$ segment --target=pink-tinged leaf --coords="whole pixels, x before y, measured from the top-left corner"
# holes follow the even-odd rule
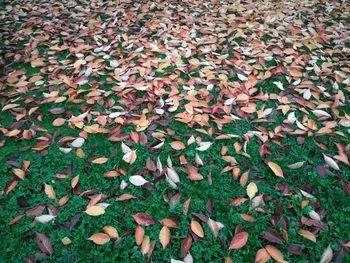
[[[39,233],[36,233],[37,237],[36,243],[37,243],[40,249],[43,253],[51,255],[53,254],[53,250],[50,239],[47,235]]]
[[[166,226],[162,226],[164,227],[160,230],[159,237],[160,242],[162,245],[163,249],[165,249],[165,248],[170,242],[170,231],[168,227]]]
[[[155,224],[155,222],[153,216],[141,212],[141,213],[134,214],[133,217],[136,222],[140,225],[144,225],[147,226]]]
[[[229,250],[235,249],[239,249],[243,247],[244,247],[248,240],[249,234],[247,232],[243,231],[236,234],[235,235],[229,247]]]
[[[257,251],[255,259],[255,263],[264,263],[268,261],[271,257],[265,248],[262,248]]]

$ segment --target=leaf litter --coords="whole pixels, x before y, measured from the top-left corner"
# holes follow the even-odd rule
[[[266,262],[272,258],[278,262],[313,260],[341,262],[349,251],[348,241],[331,232],[335,224],[344,230],[350,227],[349,221],[333,222],[324,207],[330,208],[316,182],[330,179],[338,195],[348,197],[350,193],[350,144],[349,140],[350,52],[350,7],[346,1],[155,1],[46,1],[36,2],[24,1],[5,2],[0,10],[2,45],[0,96],[0,153],[4,165],[0,193],[7,206],[15,196],[18,204],[7,207],[7,228],[15,229],[24,223],[32,234],[29,239],[37,244],[37,250],[23,256],[31,262],[43,257],[59,258],[61,242],[66,246],[92,241],[97,246],[120,246],[126,242],[135,243],[144,260],[162,259],[161,250],[174,263],[181,253],[181,262],[208,261],[199,257],[200,246],[214,237],[220,249],[216,250],[226,262],[242,262],[246,249],[254,262]],[[100,226],[74,237],[61,235],[59,239],[52,232],[63,226],[71,231],[80,226],[85,217],[94,217]],[[38,173],[38,158],[50,158],[52,151],[60,158],[60,171],[53,175],[55,167],[45,167],[48,174]],[[78,208],[71,206],[77,199],[84,204]],[[123,219],[113,219],[112,213],[122,215]],[[91,173],[100,173],[99,179],[95,180]],[[128,258],[136,250],[129,247]],[[63,216],[68,209],[71,217]],[[156,202],[152,195],[161,196]],[[65,168],[66,160],[73,160]]]

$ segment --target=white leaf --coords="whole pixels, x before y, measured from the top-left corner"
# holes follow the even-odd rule
[[[45,224],[43,223],[47,223],[51,221],[55,218],[56,218],[56,216],[50,215],[42,215],[35,217],[35,220],[39,222]]]
[[[111,205],[107,203],[99,203],[95,205],[98,206],[104,209],[105,209],[109,206]]]
[[[325,111],[321,110],[314,110],[312,111],[316,117],[326,117],[330,118],[331,116],[330,114]]]
[[[322,255],[321,259],[319,263],[327,263],[331,262],[331,261],[333,257],[333,252],[329,244],[328,246],[324,251]]]
[[[157,157],[157,165],[156,163],[157,169],[158,169],[161,174],[163,170],[162,165],[162,164],[159,157]]]
[[[292,124],[296,121],[295,112],[290,112],[292,113],[289,113],[287,118],[290,123]]]
[[[79,148],[84,144],[85,140],[84,138],[80,138],[80,137],[76,139],[71,143],[72,147]]]
[[[59,147],[59,150],[64,153],[67,154],[70,152],[71,152],[72,148],[67,148]]]
[[[331,167],[335,170],[340,170],[339,166],[338,165],[332,158],[327,156],[328,155],[323,154],[325,162]]]
[[[160,52],[160,50],[157,45],[156,45],[152,43],[148,44],[150,45],[151,51]]]
[[[306,89],[303,93],[303,98],[307,100],[309,100],[311,97],[311,93],[310,89]]]
[[[195,156],[195,161],[197,165],[204,165],[203,161],[202,160],[198,154],[197,152]]]
[[[275,84],[277,87],[278,88],[283,91],[284,90],[283,85],[280,81],[276,82],[278,81],[274,81],[273,84]]]
[[[213,144],[210,142],[202,142],[199,144],[200,146],[196,148],[198,151],[205,151]]]
[[[297,120],[296,121],[297,127],[302,130],[307,130],[307,128]]]
[[[164,141],[160,143],[153,147],[152,148],[156,149],[160,149],[164,144]]]
[[[124,154],[129,153],[132,151],[129,147],[122,142],[121,146],[122,148],[122,150]]]
[[[247,77],[241,74],[237,73],[237,77],[242,81],[246,81],[249,79]]]
[[[188,139],[187,144],[188,145],[190,145],[194,143],[195,141],[195,139],[193,135],[190,135],[192,136]]]
[[[123,180],[122,180],[120,184],[120,189],[123,190],[127,187],[128,183]]]
[[[178,175],[175,170],[171,168],[167,168],[167,174],[171,180],[175,183],[178,183],[180,180]]]
[[[310,218],[314,219],[315,220],[321,221],[320,215],[316,212],[313,210],[312,209],[309,213]]]
[[[302,162],[297,162],[293,164],[289,165],[288,164],[288,168],[292,169],[296,169],[300,168],[304,165],[305,161],[300,161]]]
[[[135,176],[131,176],[129,179],[130,183],[136,186],[141,186],[148,182],[148,181],[143,178],[142,176],[138,175],[133,175]]]
[[[189,252],[184,259],[184,263],[193,263],[193,258]]]

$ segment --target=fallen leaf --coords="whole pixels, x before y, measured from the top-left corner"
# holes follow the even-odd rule
[[[110,241],[110,236],[104,233],[97,233],[93,235],[88,238],[88,240],[90,240],[94,242],[94,243],[98,245],[102,245]]]
[[[162,245],[163,249],[165,249],[165,248],[170,242],[170,231],[168,227],[167,226],[163,226],[161,230],[160,229],[159,238],[160,242]]]
[[[230,244],[229,249],[230,250],[235,249],[239,249],[245,246],[248,240],[249,234],[247,232],[243,231],[238,233],[233,237],[233,239]]]
[[[105,209],[103,207],[95,205],[88,207],[85,211],[85,213],[91,216],[99,216],[105,213]]]
[[[283,172],[279,165],[278,165],[275,163],[270,161],[269,163],[268,161],[268,165],[272,171],[273,171],[276,176],[280,177],[284,177],[283,174]]]
[[[203,238],[204,236],[204,232],[202,227],[199,222],[195,221],[197,220],[192,220],[191,223],[191,229],[193,232],[194,233],[199,237]]]

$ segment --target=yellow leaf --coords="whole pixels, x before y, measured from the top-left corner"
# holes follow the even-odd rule
[[[105,209],[104,208],[100,206],[94,205],[95,206],[90,206],[90,207],[86,209],[85,213],[86,213],[91,216],[97,216],[101,215],[105,213]]]
[[[269,163],[268,161],[268,165],[272,171],[273,171],[276,176],[280,177],[284,177],[283,174],[283,172],[279,165],[275,163],[270,161]]]
[[[61,240],[64,245],[68,245],[72,243],[72,241],[67,237],[65,237]]]

